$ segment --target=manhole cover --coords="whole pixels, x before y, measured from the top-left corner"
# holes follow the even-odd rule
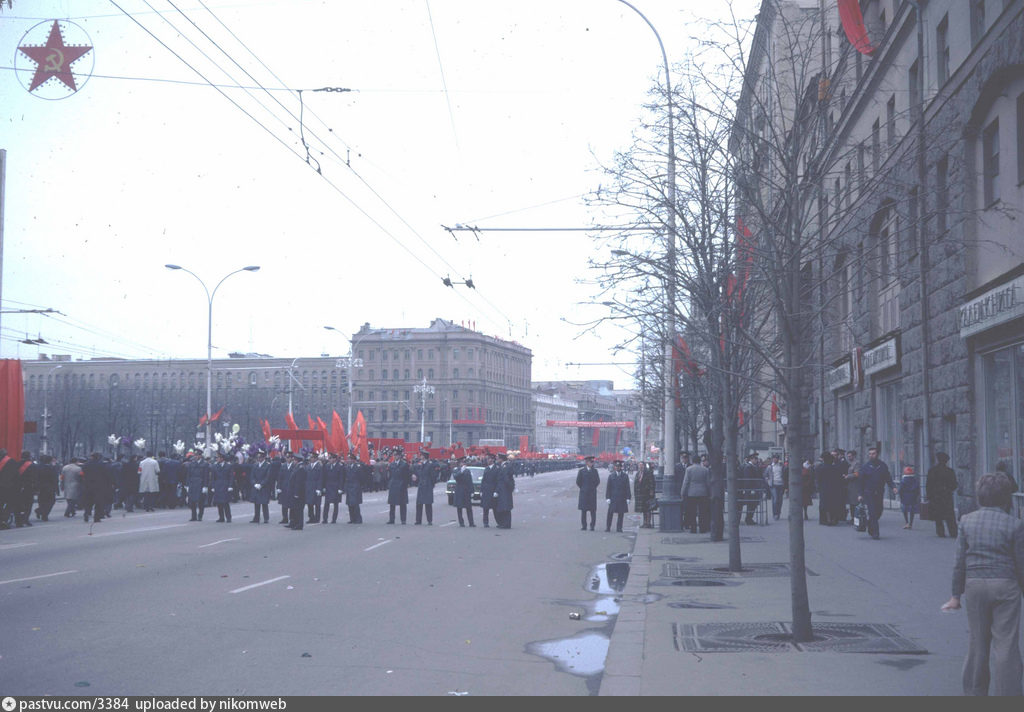
[[[708,579],[680,579],[672,582],[670,585],[692,587],[708,587],[725,586],[730,585],[730,582],[722,580]]]
[[[667,604],[669,608],[682,609],[735,609],[735,606],[721,604],[701,602],[671,602]]]
[[[875,623],[869,624],[820,623],[813,625],[813,641],[794,643],[791,624],[782,622],[769,623],[724,623],[672,624],[676,649],[686,652],[817,652],[911,654],[927,654],[928,651],[902,635],[892,625]]]
[[[629,560],[631,557],[631,553],[617,553],[612,555],[608,558],[619,561],[624,560]]]
[[[650,560],[661,560],[693,563],[702,561],[701,557],[691,557],[669,556],[651,556]]]
[[[669,562],[662,565],[662,576],[674,578],[722,578],[745,577],[782,577],[790,575],[790,568],[788,563],[767,563],[747,564],[738,572],[730,571],[728,566],[696,566]],[[817,576],[813,571],[806,569],[807,575]]]

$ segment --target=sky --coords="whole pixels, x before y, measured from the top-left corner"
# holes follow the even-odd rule
[[[576,325],[602,316],[587,259],[601,256],[591,233],[534,228],[582,228],[605,223],[582,199],[607,179],[599,168],[629,144],[663,63],[655,35],[638,14],[617,0],[381,0],[372,3],[343,0],[17,0],[0,10],[0,145],[7,153],[3,246],[2,310],[53,309],[61,313],[0,315],[0,357],[32,360],[42,353],[89,357],[204,358],[207,339],[207,296],[196,277],[163,266],[176,263],[195,273],[211,290],[227,274],[253,264],[261,270],[233,274],[220,285],[213,301],[213,356],[251,352],[287,357],[347,354],[346,336],[366,322],[377,328],[427,327],[438,316],[531,348],[534,380],[603,379],[632,388],[632,356],[611,352],[629,334],[615,325],[588,332]],[[44,43],[53,19],[68,20],[65,45],[88,43],[94,49],[72,65],[75,93],[55,79],[29,92],[35,65],[17,47]],[[634,0],[662,36],[670,62],[682,61],[700,27],[694,16],[720,5],[684,0]],[[517,230],[473,233],[444,230],[457,224]],[[758,3],[748,0],[736,12],[752,17]]]

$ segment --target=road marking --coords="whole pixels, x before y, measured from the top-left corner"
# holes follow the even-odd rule
[[[33,580],[57,576],[68,574],[77,573],[77,570],[69,570],[54,573],[36,576],[0,581],[0,585]]]
[[[35,542],[26,542],[24,543],[20,543],[6,544],[0,545],[0,550],[10,549],[24,547],[38,544]]]
[[[389,543],[394,540],[389,539],[380,542],[365,549],[364,548],[364,552],[367,552],[384,545]]]
[[[289,578],[290,578],[290,575],[284,575],[272,579],[249,585],[230,591],[230,593],[234,594],[246,591],[251,589],[269,584]]]
[[[240,538],[230,538],[228,539],[220,540],[207,544],[203,545],[199,545],[198,548],[204,548],[216,545],[216,544],[228,542],[233,541],[240,540]]]
[[[439,526],[443,527],[448,527],[456,525],[457,523],[456,521],[452,521],[445,524]]]
[[[183,524],[166,525],[133,529],[129,530],[110,532],[97,533],[89,535],[81,535],[80,538],[89,536],[96,537],[130,534],[187,526],[187,524],[181,523]]]

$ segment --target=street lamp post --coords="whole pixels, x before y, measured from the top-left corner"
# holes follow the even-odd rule
[[[362,359],[354,359],[354,347],[361,341],[360,339],[350,340],[338,329],[332,326],[325,325],[323,329],[340,334],[348,341],[349,345],[347,385],[348,395],[348,418],[346,426],[352,428],[352,405],[353,383],[353,368],[363,366]]]
[[[414,391],[421,395],[421,432],[420,443],[425,442],[425,403],[427,395],[432,395],[436,392],[434,386],[428,385],[425,376],[422,382],[414,387]]]
[[[47,401],[48,403],[48,383],[51,374],[58,369],[62,368],[62,365],[57,365],[48,371],[43,381],[43,426],[42,445],[41,449],[43,454],[48,454],[48,425],[49,415]]]
[[[171,270],[181,270],[193,276],[199,281],[205,292],[208,300],[208,329],[207,352],[206,415],[205,446],[208,451],[212,442],[211,438],[212,390],[212,304],[217,291],[223,282],[229,277],[242,271],[253,272],[258,271],[261,267],[252,265],[244,267],[227,274],[217,283],[212,292],[207,287],[204,281],[192,271],[175,264],[166,264],[165,267]]]
[[[659,527],[662,532],[677,532],[682,530],[682,502],[678,494],[681,484],[675,476],[676,447],[674,397],[672,377],[672,350],[675,333],[675,286],[674,271],[675,267],[676,199],[676,163],[674,137],[674,121],[670,71],[665,48],[659,33],[647,17],[627,0],[618,0],[639,15],[656,35],[663,59],[668,109],[668,143],[666,200],[667,204],[666,268],[665,283],[666,300],[664,354],[663,459],[663,493],[658,502],[660,515]]]

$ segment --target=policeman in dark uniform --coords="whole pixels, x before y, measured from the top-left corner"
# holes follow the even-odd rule
[[[281,466],[276,479],[276,494],[282,510],[282,518],[279,523],[285,525],[290,525],[289,516],[291,507],[290,494],[290,479],[297,466],[297,462],[293,453],[289,451],[284,455],[284,462]]]
[[[511,517],[513,506],[513,493],[515,488],[513,463],[509,461],[506,453],[499,453],[498,457],[500,461],[497,467],[497,478],[495,484],[495,517],[498,528],[511,529]]]
[[[480,493],[483,523],[483,527],[489,527],[489,512],[495,508],[495,491],[497,479],[499,471],[499,466],[495,464],[495,458],[493,454],[488,452],[485,456],[485,468],[481,478],[481,489]],[[497,516],[495,513],[495,520],[497,524]]]
[[[88,522],[91,513],[94,517],[94,522],[99,523],[106,515],[107,509],[112,498],[113,478],[108,463],[103,462],[99,452],[95,452],[90,456],[90,460],[82,465],[83,487],[83,499],[84,521]]]
[[[331,514],[331,523],[337,523],[338,510],[341,499],[341,494],[344,465],[339,460],[339,456],[335,453],[331,453],[327,462],[324,466],[323,478],[324,503],[321,522],[325,525],[328,521],[329,511],[333,503],[333,514]]]
[[[434,489],[440,473],[440,464],[429,456],[428,451],[423,451],[423,459],[417,479],[416,513],[415,524],[421,524],[424,508],[426,512],[427,525],[432,525],[432,507],[434,500]]]
[[[349,452],[349,462],[343,471],[342,490],[344,491],[349,512],[349,524],[363,524],[360,508],[362,501],[362,491],[365,479],[369,479],[369,467],[359,461],[356,452]]]
[[[218,511],[218,522],[231,523],[230,503],[234,489],[234,464],[228,461],[223,453],[218,453],[217,460],[212,467],[210,487],[213,491],[213,503],[217,505]]]
[[[323,462],[319,453],[314,452],[308,460],[306,472],[306,481],[305,504],[307,505],[308,519],[306,523],[311,524],[320,524],[321,501],[323,494],[324,470]]]
[[[51,455],[45,454],[40,456],[36,474],[36,487],[38,495],[38,506],[35,512],[37,518],[47,521],[50,512],[55,502],[59,483],[59,472],[57,467],[54,463]]]
[[[290,505],[288,527],[293,530],[302,530],[304,526],[303,509],[306,501],[308,468],[302,458],[292,455],[295,459],[295,463],[292,467],[288,485],[288,493],[287,498]]]
[[[261,448],[257,452],[255,461],[250,468],[250,483],[252,488],[250,496],[254,504],[254,515],[250,523],[259,523],[262,509],[263,523],[269,523],[269,507],[270,495],[274,485],[271,463],[266,458],[266,454]]]
[[[399,506],[401,522],[404,526],[407,522],[408,489],[410,485],[411,475],[410,468],[405,459],[405,453],[400,448],[394,460],[388,467],[388,491],[389,517],[388,524],[395,524],[395,508]]]
[[[585,466],[577,471],[576,485],[579,489],[578,500],[578,508],[580,512],[581,530],[587,530],[587,514],[590,513],[590,530],[594,531],[597,508],[597,493],[600,482],[600,477],[596,467],[594,467],[594,456],[590,455],[585,457]]]
[[[475,527],[473,516],[472,496],[473,490],[473,480],[471,471],[464,466],[465,456],[457,457],[457,463],[453,473],[455,484],[453,503],[457,510],[457,514],[460,527],[465,527],[463,512],[465,510],[470,527]]]

